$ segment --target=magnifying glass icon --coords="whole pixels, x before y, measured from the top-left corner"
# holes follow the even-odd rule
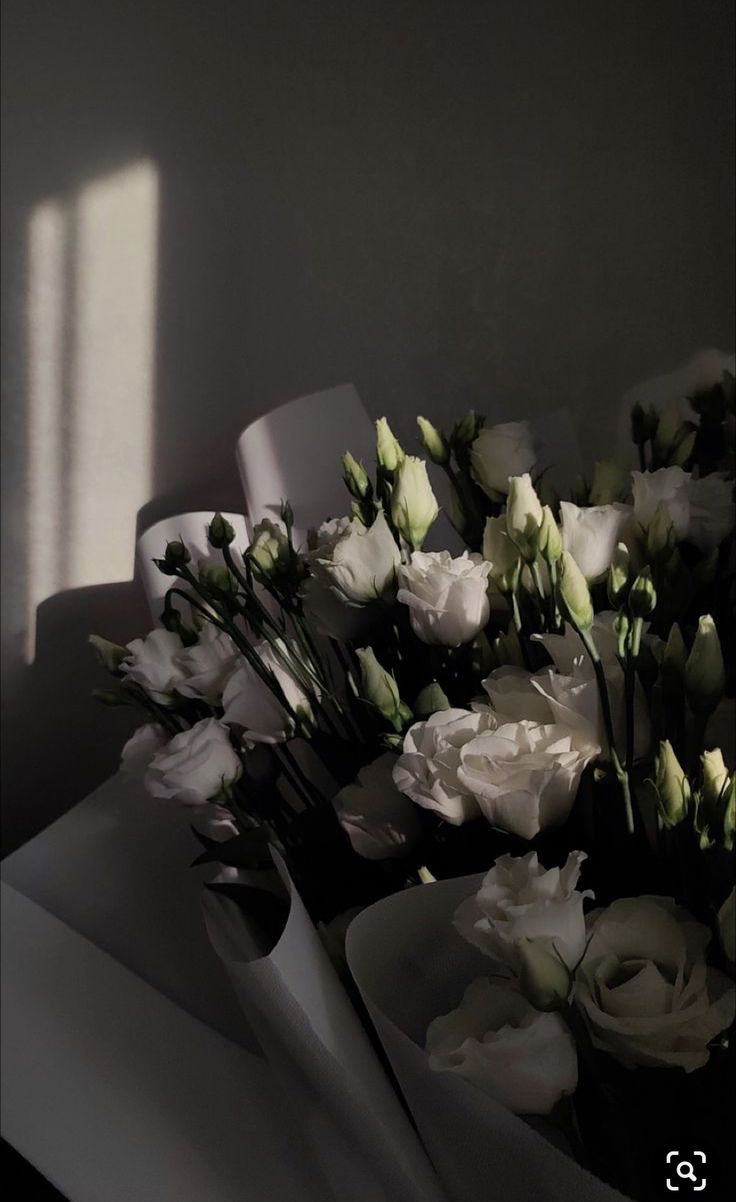
[[[687,1179],[695,1182],[697,1181],[697,1177],[695,1173],[693,1163],[686,1161],[680,1161],[677,1166],[676,1171],[677,1175],[682,1179]]]

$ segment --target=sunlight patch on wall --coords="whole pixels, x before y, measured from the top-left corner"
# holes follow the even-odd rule
[[[40,205],[31,216],[29,244],[30,457],[29,462],[29,661],[34,655],[36,609],[41,602],[58,591],[133,579],[136,511],[152,496],[158,201],[158,180],[155,168],[144,160],[90,183],[74,196]]]

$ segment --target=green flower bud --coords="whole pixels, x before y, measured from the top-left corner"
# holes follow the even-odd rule
[[[493,643],[493,649],[499,666],[509,665],[524,668],[525,664],[524,658],[518,635],[512,623],[508,628],[505,634],[501,634]]]
[[[221,549],[231,545],[235,538],[235,532],[233,526],[218,512],[214,516],[208,527],[208,540],[211,546],[216,549]]]
[[[204,587],[213,591],[233,595],[238,593],[238,582],[228,568],[223,565],[213,564],[203,562],[200,566],[198,574],[199,581]]]
[[[402,730],[404,723],[404,715],[407,711],[401,701],[397,683],[393,675],[384,669],[378,661],[371,647],[356,650],[361,670],[361,694],[365,700],[375,707],[384,718],[393,725],[397,733]]]
[[[164,561],[168,567],[176,570],[187,565],[191,560],[191,555],[182,541],[175,540],[167,543],[164,557]]]
[[[709,614],[700,618],[695,639],[685,666],[685,687],[687,699],[691,709],[696,715],[707,716],[713,712],[724,695],[725,687],[725,669],[720,642],[715,622]]]
[[[491,564],[490,577],[501,592],[509,593],[516,587],[521,569],[521,561],[517,547],[508,535],[505,517],[487,518],[485,525],[482,548],[483,558]]]
[[[288,537],[281,527],[269,519],[263,519],[253,529],[253,539],[247,551],[247,557],[261,577],[273,578],[290,571],[292,564],[292,551]]]
[[[570,553],[563,550],[560,562],[558,585],[560,601],[564,611],[574,625],[581,630],[588,630],[592,626],[594,613],[590,591],[585,577]]]
[[[724,848],[729,852],[733,850],[734,842],[734,835],[736,831],[736,773],[734,773],[728,782],[722,802],[726,801],[723,808],[722,827]]]
[[[630,555],[627,546],[623,543],[618,543],[614,551],[608,574],[607,587],[608,598],[614,609],[620,606],[625,602],[630,576]]]
[[[647,618],[653,613],[657,602],[657,594],[651,576],[651,570],[646,566],[636,578],[629,593],[628,604],[631,615],[635,618]]]
[[[99,636],[92,635],[87,639],[102,666],[110,673],[118,675],[121,664],[130,654],[127,648],[116,644]]]
[[[677,623],[673,623],[666,642],[662,660],[662,680],[664,691],[674,695],[681,694],[684,684],[684,676],[687,657],[687,651],[680,628]]]
[[[718,924],[720,937],[723,950],[728,961],[732,966],[736,966],[736,886],[734,886],[718,912]]]
[[[617,640],[617,654],[620,660],[626,659],[626,641],[628,637],[631,626],[630,620],[623,610],[619,612],[614,620],[614,630]]]
[[[450,449],[447,441],[431,422],[421,416],[416,419],[419,427],[421,441],[424,449],[434,463],[441,466],[449,463]]]
[[[631,478],[630,471],[622,466],[614,460],[596,461],[594,467],[589,497],[589,504],[593,506],[607,505],[620,501],[629,491]]]
[[[684,467],[692,456],[694,449],[697,436],[697,431],[694,429],[690,429],[681,437],[669,456],[669,464]]]
[[[562,553],[562,542],[561,533],[549,506],[544,504],[542,511],[543,515],[538,538],[538,550],[548,564],[557,562]]]
[[[350,452],[346,452],[342,459],[344,473],[343,478],[350,493],[358,502],[370,497],[372,491],[371,482],[362,464],[355,460]]]
[[[704,752],[701,757],[703,780],[702,793],[705,804],[715,811],[719,806],[730,779],[730,774],[725,764],[720,749],[716,748]]]
[[[415,700],[413,709],[417,718],[424,719],[430,717],[433,713],[449,709],[450,705],[448,698],[437,681],[433,681],[419,692]]]
[[[663,407],[659,413],[659,419],[654,440],[655,452],[660,460],[667,460],[670,451],[674,448],[682,434],[683,422],[679,404],[675,402]]]
[[[510,477],[506,514],[507,529],[509,536],[516,545],[524,558],[529,561],[535,559],[538,551],[540,531],[543,519],[543,511],[529,474]]]
[[[405,456],[397,471],[391,497],[391,515],[394,526],[415,551],[420,550],[430,528],[439,514],[439,508],[428,478],[426,462],[414,456]]]
[[[664,502],[660,502],[651,521],[647,530],[647,553],[651,559],[668,558],[676,544],[676,535],[668,506]]]
[[[403,450],[393,434],[386,418],[382,417],[376,422],[377,444],[377,459],[380,466],[389,472],[395,472],[405,458]]]
[[[551,939],[543,938],[532,939],[523,937],[516,942],[520,963],[518,982],[520,990],[527,1000],[538,1010],[548,1012],[559,1010],[566,1006],[573,984],[569,969],[558,953]]]
[[[481,428],[483,427],[485,418],[477,416],[474,411],[470,410],[454,427],[451,438],[453,445],[459,448],[467,448],[475,441]]]
[[[686,816],[691,797],[690,785],[669,741],[660,742],[659,752],[655,761],[656,770],[655,785],[660,814],[664,825],[668,828],[676,827]]]

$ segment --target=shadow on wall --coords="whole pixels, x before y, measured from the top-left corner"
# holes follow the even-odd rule
[[[697,345],[729,344],[733,318],[732,7],[727,1],[581,6],[577,0],[448,4],[443,0],[321,1],[120,4],[112,0],[5,0],[4,19],[3,334],[5,353],[3,471],[4,832],[8,848],[31,835],[114,770],[130,715],[100,710],[87,696],[99,679],[85,643],[90,630],[126,642],[148,626],[142,598],[129,579],[136,529],[177,511],[243,505],[233,457],[236,435],[250,420],[283,401],[351,379],[373,417],[388,411],[400,437],[413,446],[416,411],[443,424],[451,412],[472,406],[496,419],[536,415],[567,404],[582,421],[586,449],[614,427],[608,410],[629,384],[682,362]],[[36,658],[28,660],[38,610]]]

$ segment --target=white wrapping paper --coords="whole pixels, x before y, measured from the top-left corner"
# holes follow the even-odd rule
[[[336,974],[281,860],[273,855],[290,897],[290,911],[283,933],[269,955],[261,955],[242,912],[228,899],[209,894],[205,902],[209,934],[229,973],[239,1001],[322,1168],[336,1202],[448,1202],[420,1144]]]
[[[223,563],[221,553],[210,546],[207,539],[207,528],[214,515],[214,510],[180,514],[159,521],[138,537],[136,548],[136,569],[146,595],[153,619],[158,623],[164,606],[165,595],[175,582],[172,578],[162,574],[153,561],[163,557],[168,542],[181,539],[192,555],[192,566],[195,571],[200,561],[219,565]],[[250,541],[245,517],[240,514],[225,513],[224,517],[233,526],[236,536],[233,548],[244,549]]]
[[[347,940],[347,959],[431,1159],[452,1202],[561,1202],[622,1202],[623,1196],[590,1174],[535,1129],[465,1081],[430,1069],[423,1047],[428,1022],[458,1005],[467,983],[488,970],[489,961],[459,936],[452,926],[452,917],[459,902],[476,892],[482,878],[482,874],[407,889],[366,908],[350,925]],[[543,1120],[534,1120],[544,1130]]]

